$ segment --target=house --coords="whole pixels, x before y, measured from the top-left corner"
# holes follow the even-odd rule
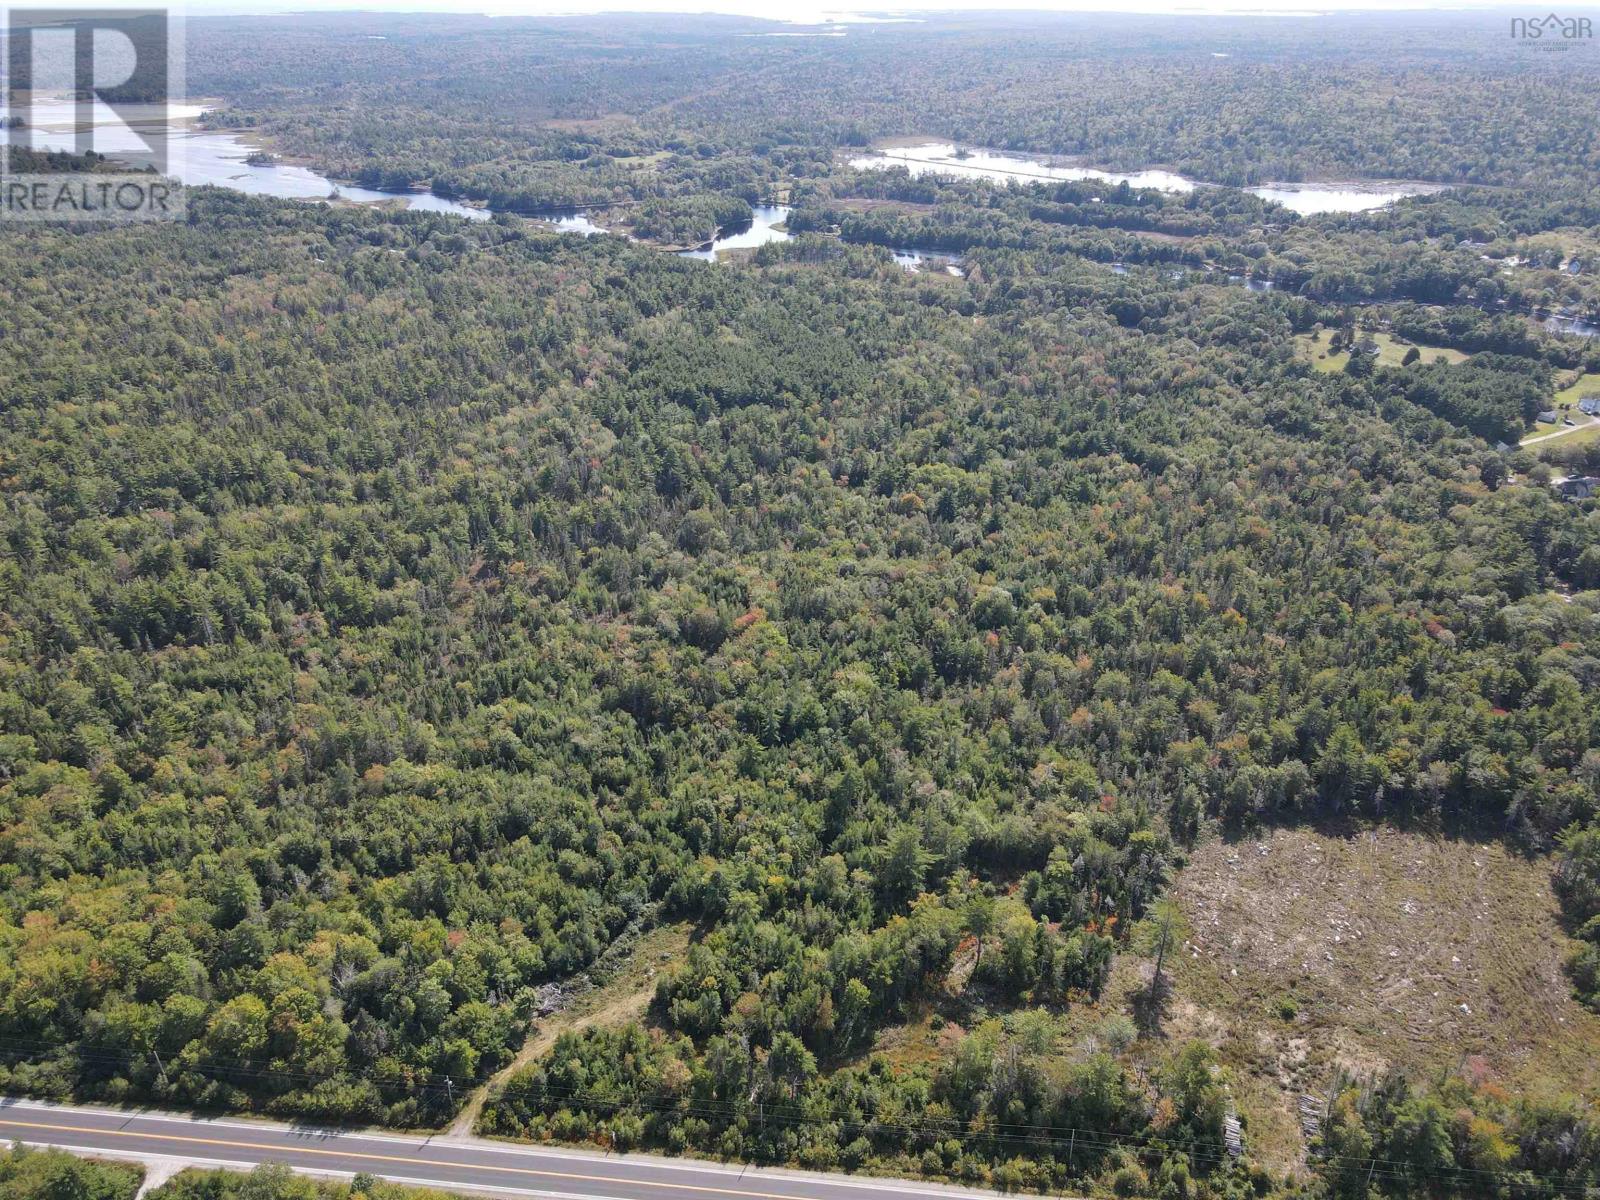
[[[1580,398],[1578,405],[1580,412],[1590,416],[1600,415],[1600,395],[1591,395]]]
[[[1559,419],[1558,413],[1554,409],[1537,412],[1536,421],[1543,424],[1555,424]]]
[[[1552,481],[1552,488],[1565,499],[1578,500],[1590,498],[1600,491],[1600,477],[1590,476],[1573,476],[1563,479]]]

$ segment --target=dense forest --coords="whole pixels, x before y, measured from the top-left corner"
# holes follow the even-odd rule
[[[1061,1016],[1098,996],[1199,838],[1281,824],[1484,832],[1550,862],[1576,994],[1600,1008],[1600,500],[1564,501],[1523,433],[1555,393],[1600,368],[1590,341],[1543,330],[1539,312],[1593,302],[1595,132],[1585,66],[1405,18],[1353,19],[1339,53],[1279,25],[1115,26],[1092,48],[1084,23],[942,20],[915,34],[886,26],[836,39],[759,38],[760,24],[686,17],[663,39],[644,21],[495,23],[335,16],[302,22],[194,21],[190,85],[229,98],[211,124],[248,126],[343,177],[491,201],[492,221],[192,191],[185,222],[132,228],[0,227],[0,862],[0,1091],[434,1127],[511,1062],[542,1014],[544,988],[580,977],[618,944],[670,921],[692,931],[685,955],[662,966],[644,1021],[568,1033],[491,1089],[478,1128],[487,1133],[1168,1200],[1307,1192],[1345,1197],[1600,1187],[1600,1117],[1563,1079],[1528,1095],[1468,1077],[1339,1079],[1304,1170],[1276,1172],[1226,1146],[1233,1080],[1205,1040],[1161,1038],[1161,998],[1072,1042]],[[1230,187],[1172,194],[1090,182],[1008,186],[848,169],[841,147],[929,132],[1133,165],[1166,160],[1220,182],[1350,171],[1470,184],[1366,214],[1304,218]],[[957,974],[974,1000],[944,1053],[911,1065],[880,1054],[878,1038]],[[794,239],[708,265],[654,247],[702,242],[781,190]],[[555,203],[616,204],[638,238],[561,236],[515,213]],[[961,275],[907,271],[889,251],[912,244],[960,254]],[[171,1193],[224,1200],[244,1185],[220,1176]],[[1148,101],[1138,121],[1110,113],[1118,87]],[[1414,349],[1392,364],[1366,348],[1379,333]],[[317,1192],[281,1179],[248,1196]],[[1348,356],[1323,370],[1307,344]],[[1047,73],[1070,49],[1083,72]],[[1592,441],[1570,465],[1600,470]]]
[[[195,22],[189,59],[191,91],[230,97],[215,123],[253,126],[339,175],[392,185],[432,180],[439,190],[524,207],[713,191],[749,198],[824,170],[838,147],[862,147],[879,138],[927,135],[992,147],[1074,156],[1111,168],[1164,164],[1198,179],[1235,185],[1323,177],[1392,178],[1582,190],[1600,169],[1593,119],[1593,55],[1530,53],[1510,36],[1509,18],[1408,13],[1329,16],[1316,23],[1226,18],[1191,19],[986,13],[926,15],[914,23],[853,24],[847,37],[796,36],[781,23],[712,16],[675,18],[669,32],[644,15],[542,20],[342,15],[306,18],[291,26],[262,17]]]

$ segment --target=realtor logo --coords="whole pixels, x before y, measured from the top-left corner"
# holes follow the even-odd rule
[[[183,190],[171,176],[182,137],[173,137],[171,102],[182,97],[181,32],[167,9],[51,8],[9,8],[4,16],[4,113],[0,117],[0,220],[83,222],[173,219],[183,214]]]
[[[1593,37],[1593,19],[1586,16],[1565,17],[1553,12],[1542,17],[1516,17],[1511,19],[1511,37],[1523,45],[1542,50],[1567,50],[1576,45],[1590,42]]]

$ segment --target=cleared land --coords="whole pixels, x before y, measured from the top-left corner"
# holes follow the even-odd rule
[[[1574,1002],[1561,965],[1567,942],[1558,924],[1547,860],[1521,857],[1498,844],[1435,838],[1385,829],[1344,838],[1287,830],[1235,842],[1215,841],[1199,847],[1173,889],[1184,927],[1173,964],[1175,986],[1163,1030],[1168,1037],[1203,1036],[1219,1045],[1236,1078],[1240,1103],[1258,1148],[1285,1166],[1303,1153],[1295,1110],[1297,1096],[1324,1092],[1335,1067],[1367,1075],[1394,1066],[1428,1078],[1470,1065],[1530,1091],[1553,1089],[1600,1097],[1600,1017]]]
[[[472,1132],[490,1089],[500,1086],[516,1071],[549,1051],[563,1033],[594,1027],[615,1028],[644,1017],[654,996],[658,973],[686,955],[692,927],[683,923],[656,928],[640,936],[613,975],[604,983],[575,997],[567,1007],[535,1023],[530,1035],[510,1064],[470,1098],[451,1126],[451,1135],[464,1136]]]
[[[1407,341],[1382,332],[1369,334],[1360,333],[1361,338],[1369,337],[1377,344],[1379,351],[1376,361],[1380,366],[1395,367],[1401,366],[1405,355],[1414,345],[1424,361],[1430,362],[1440,357],[1451,363],[1464,362],[1470,356],[1458,350]],[[1332,331],[1325,331],[1318,335],[1308,333],[1295,335],[1294,339],[1298,352],[1319,371],[1332,372],[1343,370],[1349,359],[1348,351],[1329,353],[1329,344]]]
[[[836,201],[837,207],[856,212],[888,211],[906,213],[930,213],[935,211],[936,206],[930,203],[899,200],[859,197],[845,197]]]

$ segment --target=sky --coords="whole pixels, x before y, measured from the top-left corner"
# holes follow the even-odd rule
[[[917,11],[1037,10],[1042,11],[1145,13],[1180,15],[1260,15],[1264,17],[1305,17],[1332,11],[1476,11],[1514,8],[1551,10],[1553,0],[920,0],[915,8],[881,9],[850,9],[833,0],[185,0],[176,0],[188,14],[365,11],[482,13],[493,15],[543,15],[615,11],[715,13],[763,17],[796,22],[853,21],[864,15],[914,17]],[[1600,11],[1596,3],[1573,4],[1556,1],[1554,10],[1563,14]],[[152,0],[110,0],[112,4],[148,3]]]

